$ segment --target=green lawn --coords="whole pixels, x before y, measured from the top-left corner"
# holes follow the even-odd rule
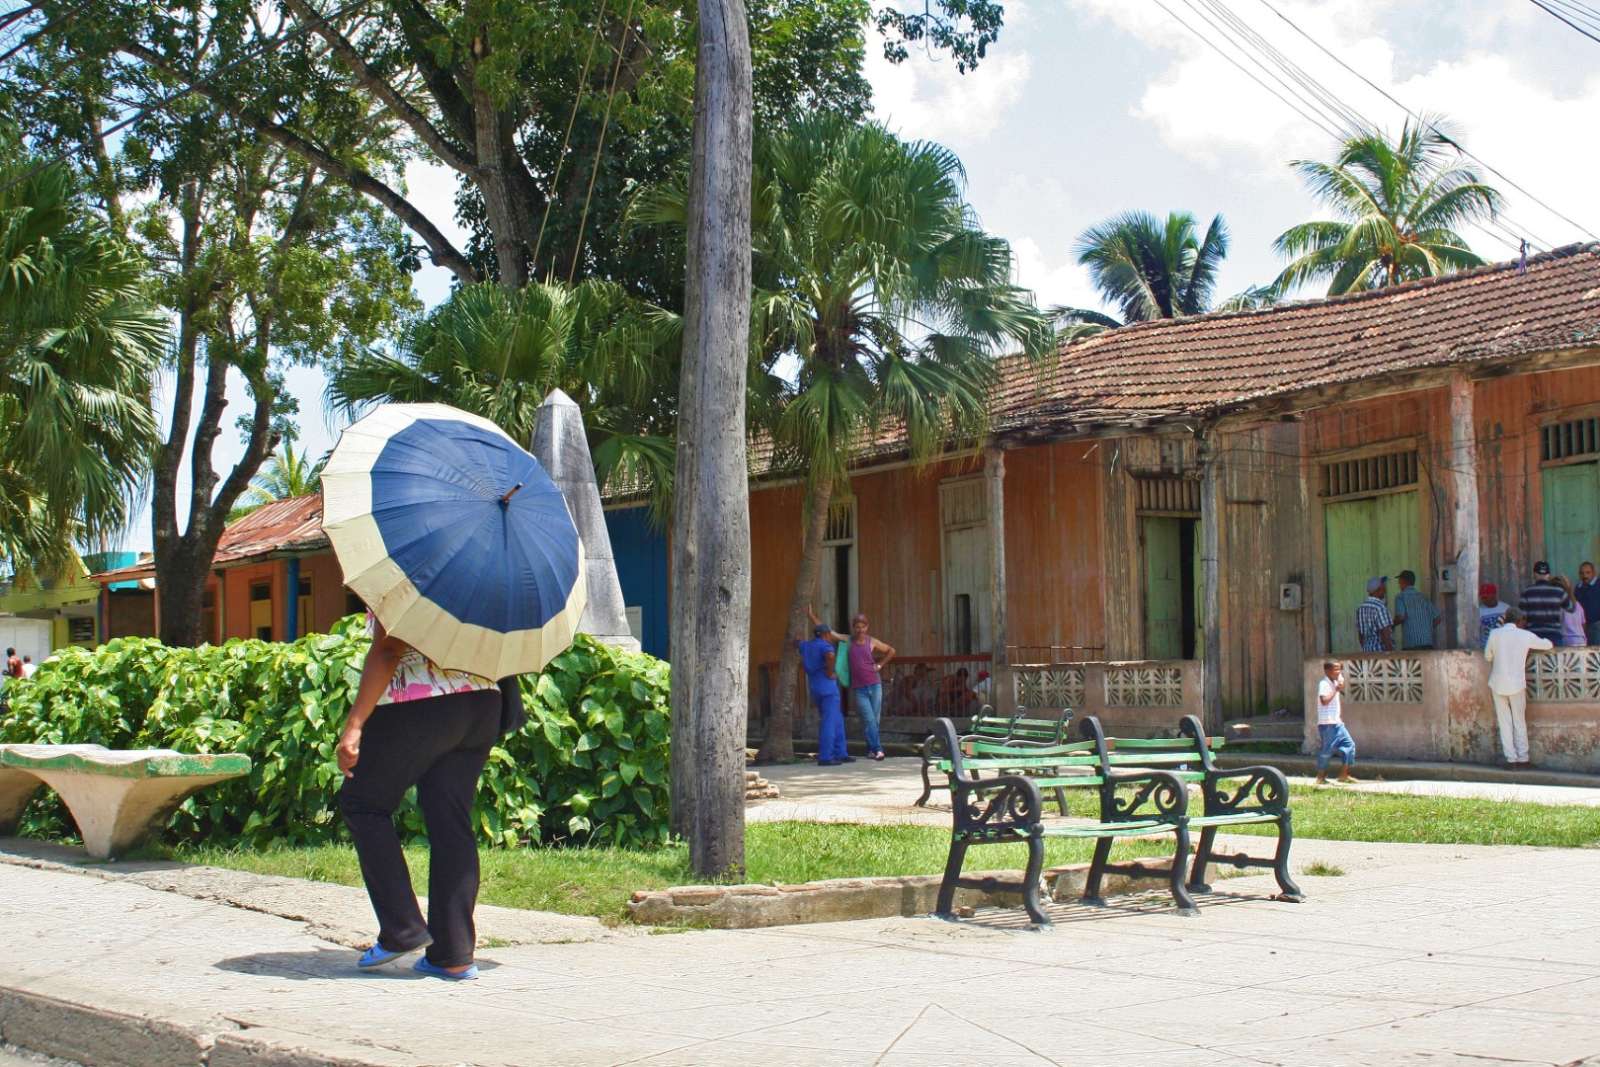
[[[1292,790],[1296,836],[1363,841],[1586,847],[1600,846],[1600,808],[1367,793],[1336,787],[1296,787]],[[651,851],[604,849],[483,850],[483,901],[491,904],[596,916],[611,922],[621,919],[631,892],[693,882],[683,846]],[[755,883],[785,883],[840,877],[940,873],[950,838],[943,828],[799,823],[752,824],[747,831],[747,879]],[[353,852],[343,845],[244,852],[204,847],[159,851],[186,862],[356,885],[361,883]],[[1023,846],[985,846],[969,853],[968,870],[1020,868],[1025,861]],[[1051,865],[1088,861],[1092,842],[1050,841],[1047,856]],[[425,890],[428,853],[423,846],[407,850],[415,883]],[[1117,855],[1153,855],[1167,850],[1164,840],[1122,843]],[[1092,793],[1073,791],[1075,814],[1091,815]],[[1271,827],[1239,827],[1238,832],[1270,833]]]

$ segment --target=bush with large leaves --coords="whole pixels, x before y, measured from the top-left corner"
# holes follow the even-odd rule
[[[190,752],[243,752],[255,761],[249,777],[211,787],[185,802],[168,827],[176,840],[259,847],[273,843],[310,844],[337,839],[344,832],[335,806],[340,777],[333,755],[340,727],[355,691],[368,640],[357,617],[336,624],[333,634],[309,636],[291,644],[236,639],[222,646],[171,648],[149,638],[120,638],[94,650],[68,648],[13,690],[10,711],[0,719],[0,742],[96,743],[115,748],[167,747]],[[523,677],[529,722],[521,732],[499,740],[485,770],[474,817],[481,842],[506,846],[559,842],[652,845],[667,840],[668,667],[651,656],[624,653],[582,637],[541,674]],[[69,825],[53,798],[36,801],[26,824],[33,832],[60,833]],[[401,814],[406,833],[422,834],[421,815],[409,801]]]

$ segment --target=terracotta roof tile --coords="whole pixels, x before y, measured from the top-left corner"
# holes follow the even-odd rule
[[[217,567],[275,553],[308,552],[328,547],[329,542],[322,529],[322,501],[320,493],[271,502],[257,509],[228,526],[220,538],[212,566]],[[154,573],[153,562],[145,562],[91,576],[95,581],[108,582],[146,577]]]

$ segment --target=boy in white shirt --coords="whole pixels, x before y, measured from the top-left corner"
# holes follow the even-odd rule
[[[1485,657],[1490,666],[1489,681],[1506,765],[1511,768],[1531,767],[1526,724],[1526,671],[1527,657],[1530,650],[1549,651],[1553,646],[1552,642],[1528,629],[1526,616],[1518,608],[1508,608],[1504,624],[1490,632],[1485,648]]]
[[[1328,767],[1332,756],[1337,752],[1342,760],[1342,770],[1338,780],[1341,784],[1356,782],[1351,773],[1356,753],[1355,742],[1342,721],[1341,697],[1343,690],[1342,663],[1330,660],[1323,663],[1325,678],[1318,683],[1317,698],[1317,722],[1320,746],[1316,762],[1318,773],[1316,779],[1316,785],[1325,785]]]

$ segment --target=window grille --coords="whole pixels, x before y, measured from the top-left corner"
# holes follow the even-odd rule
[[[1327,497],[1338,497],[1373,493],[1416,485],[1418,481],[1419,458],[1415,449],[1324,464],[1322,496]]]
[[[823,541],[824,545],[852,544],[855,540],[856,512],[856,502],[853,497],[843,501],[837,501],[831,504]]]
[[[1141,477],[1136,479],[1138,495],[1137,510],[1141,513],[1196,514],[1200,513],[1201,484],[1198,480],[1181,478],[1149,478]]]
[[[948,530],[957,529],[984,524],[987,520],[987,508],[986,487],[981,477],[941,482],[941,510],[943,527]]]
[[[1558,461],[1585,455],[1600,455],[1600,416],[1597,416],[1544,425],[1541,429],[1541,462]]]

